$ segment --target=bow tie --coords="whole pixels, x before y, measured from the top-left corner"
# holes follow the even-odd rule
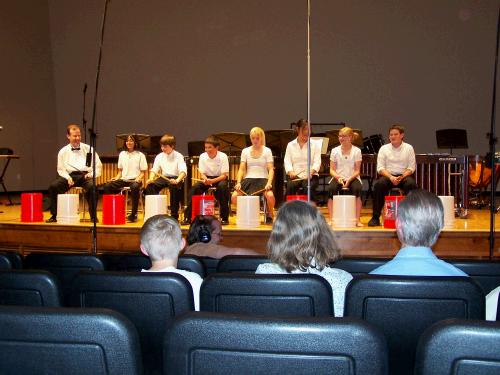
[[[80,149],[80,147],[73,148],[72,146],[71,151],[79,151]]]

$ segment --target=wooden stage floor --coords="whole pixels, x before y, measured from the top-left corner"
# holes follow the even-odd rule
[[[8,206],[0,205],[0,247],[6,249],[14,249],[23,253],[36,251],[91,252],[92,244],[92,224],[85,222],[76,225],[48,224],[44,222],[36,223],[21,223],[20,218],[20,205]],[[489,210],[470,210],[467,219],[456,219],[454,228],[443,231],[434,249],[437,255],[444,258],[468,258],[485,259],[489,257]],[[381,227],[369,228],[367,223],[371,216],[371,209],[364,208],[361,219],[365,226],[361,228],[343,229],[334,229],[335,236],[344,256],[355,257],[392,257],[401,246],[394,230]],[[124,253],[137,252],[139,248],[139,235],[142,222],[142,214],[138,222],[114,226],[97,224],[97,245],[98,253]],[[242,229],[235,224],[235,217],[230,217],[230,225],[223,227],[223,245],[255,249],[264,254],[272,225],[263,225],[254,229]],[[496,232],[494,258],[500,258],[500,237],[498,233],[500,214],[495,217]],[[182,230],[185,235],[188,227],[183,225]],[[48,212],[44,212],[44,220],[50,216]],[[326,217],[326,208],[319,208]],[[102,223],[101,212],[97,215]]]

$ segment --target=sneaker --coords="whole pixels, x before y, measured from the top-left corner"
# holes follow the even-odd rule
[[[135,215],[130,215],[127,217],[127,221],[133,223],[133,222],[137,222],[137,216]]]
[[[372,217],[372,219],[368,222],[368,226],[371,227],[379,226],[381,225],[379,220],[380,219],[376,217]]]
[[[228,225],[229,223],[230,222],[226,219],[222,219],[224,220],[221,220],[221,224],[224,225]]]
[[[56,223],[57,221],[56,216],[54,215],[52,216],[48,219],[47,218],[46,223]]]

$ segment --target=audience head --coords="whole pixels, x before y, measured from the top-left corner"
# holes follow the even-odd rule
[[[322,214],[318,211],[316,207],[305,201],[296,200],[285,203],[279,210],[271,232],[267,247],[269,259],[289,272],[298,269],[303,271],[310,266],[314,266],[320,270],[336,259],[340,257],[340,250],[338,249],[331,229],[327,224]]]
[[[258,127],[253,127],[250,131],[249,135],[253,145],[264,146],[266,145],[265,134],[264,130],[262,128]]]
[[[149,256],[152,261],[160,261],[166,259],[177,259],[180,251],[184,246],[185,244],[179,224],[175,219],[167,215],[155,215],[146,220],[141,230],[140,240],[141,242],[140,246],[141,250],[144,254]]]
[[[222,228],[219,220],[213,216],[197,215],[191,224],[187,236],[187,241],[188,245],[200,242],[205,243],[213,243],[218,244],[221,238],[221,232]]]
[[[415,189],[410,192],[399,204],[397,212],[396,226],[398,236],[403,246],[420,246],[431,247],[437,240],[444,223],[444,210],[441,200],[434,194],[422,189]]]

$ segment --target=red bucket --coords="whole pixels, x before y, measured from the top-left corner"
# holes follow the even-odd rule
[[[21,222],[43,222],[43,216],[42,203],[43,197],[42,193],[21,193]]]
[[[125,196],[120,194],[112,195],[108,195],[104,194],[103,197],[102,209],[103,213],[102,217],[104,225],[118,225],[125,224]]]
[[[287,201],[300,200],[304,201],[308,201],[307,195],[287,195],[286,200]]]
[[[215,201],[213,195],[192,195],[192,209],[191,222],[197,215],[209,215],[213,216],[215,211]]]
[[[398,207],[400,203],[404,198],[404,196],[385,196],[384,213],[384,228],[390,228],[395,229],[396,218],[397,216]]]

